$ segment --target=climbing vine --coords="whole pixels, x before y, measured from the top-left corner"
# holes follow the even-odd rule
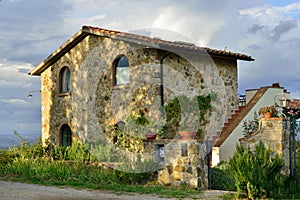
[[[185,96],[180,96],[176,97],[169,102],[165,107],[166,117],[166,123],[159,135],[161,139],[162,138],[166,138],[171,139],[175,137],[180,127],[180,123],[182,118],[182,107],[186,109],[189,112],[199,111],[198,116],[199,117],[197,123],[199,128],[198,129],[198,137],[201,137],[203,130],[202,128],[209,122],[208,117],[210,113],[212,107],[211,104],[211,96],[209,95],[205,96],[201,96],[199,95],[191,99]],[[197,109],[197,108],[190,108],[189,104],[190,105],[193,105],[194,101],[198,104],[198,111]],[[194,111],[192,110],[191,109],[194,109]],[[185,105],[180,105],[183,104]]]

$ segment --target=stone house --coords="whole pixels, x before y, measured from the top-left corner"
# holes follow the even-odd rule
[[[193,44],[181,42],[174,42],[128,33],[87,26],[83,26],[80,30],[47,58],[30,71],[28,74],[41,77],[42,125],[42,140],[48,139],[57,144],[70,144],[72,138],[76,136],[83,140],[93,140],[105,133],[105,127],[123,120],[131,113],[144,112],[149,119],[156,120],[159,108],[175,96],[183,94],[190,96],[199,94],[203,95],[216,93],[215,108],[224,121],[238,105],[237,60],[251,61],[255,60],[248,55],[226,51],[200,47]],[[218,124],[219,119],[211,119]],[[207,134],[215,134],[213,131]]]
[[[238,106],[237,60],[254,61],[252,57],[244,54],[196,46],[195,44],[177,41],[170,41],[129,33],[87,26],[83,27],[48,57],[29,72],[30,75],[41,77],[42,125],[42,141],[48,140],[54,144],[71,145],[74,137],[84,142],[107,141],[107,128],[125,121],[129,115],[143,115],[152,122],[160,121],[162,117],[162,108],[177,96],[182,95],[189,97],[200,95],[212,95],[212,102],[213,110],[208,120],[210,121],[203,132],[203,139],[212,140],[217,134],[226,120]],[[207,188],[207,169],[204,161],[206,152],[211,150],[199,150],[201,145],[197,141],[177,142],[171,141],[172,145],[166,146],[165,151],[167,165],[162,174],[164,182],[175,180],[179,183],[181,181],[187,181],[194,187]],[[152,145],[147,144],[150,148],[154,149]],[[160,147],[165,144],[155,144]]]

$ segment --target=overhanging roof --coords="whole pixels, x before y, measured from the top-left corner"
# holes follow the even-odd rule
[[[147,46],[149,47],[167,50],[165,49],[176,51],[190,53],[207,53],[211,56],[215,57],[213,56],[228,58],[247,61],[255,61],[252,57],[245,54],[235,53],[228,51],[212,49],[207,47],[200,47],[190,43],[180,42],[176,42],[168,41],[156,38],[129,33],[111,30],[88,26],[83,26],[81,30],[76,33],[68,40],[34,68],[28,73],[31,75],[39,75],[67,52],[83,40],[86,36],[91,35],[97,35],[101,37],[107,37],[119,40],[127,41],[129,42]]]

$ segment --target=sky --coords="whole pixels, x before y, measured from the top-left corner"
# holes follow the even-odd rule
[[[293,98],[300,98],[300,63],[298,59],[300,55],[300,1],[284,0],[185,0],[82,0],[0,0],[0,135],[11,134],[15,130],[22,134],[41,134],[40,78],[29,76],[28,72],[80,29],[83,25],[87,25],[116,30],[137,33],[143,33],[147,30],[153,30],[153,36],[172,40],[171,32],[184,37],[187,41],[192,42],[199,46],[203,46],[222,50],[226,47],[228,51],[244,53],[255,58],[255,62],[238,61],[239,94],[244,94],[245,89],[251,89],[270,85],[277,81],[290,92]],[[26,97],[32,91],[32,99]]]

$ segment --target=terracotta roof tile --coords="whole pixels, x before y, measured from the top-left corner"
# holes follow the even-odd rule
[[[300,106],[300,99],[291,99],[291,101],[289,101],[288,106],[290,108],[298,108],[299,110]]]
[[[252,57],[245,54],[239,53],[235,53],[228,51],[214,49],[206,47],[200,47],[195,45],[195,44],[183,42],[177,42],[164,40],[157,38],[153,38],[146,36],[123,32],[111,30],[104,29],[96,27],[88,26],[84,26],[83,25],[82,30],[93,34],[99,35],[104,34],[107,36],[113,36],[120,37],[119,39],[125,38],[138,40],[136,42],[140,41],[143,42],[148,42],[150,46],[151,44],[162,45],[166,45],[166,47],[168,47],[173,48],[171,47],[178,48],[184,50],[188,49],[191,50],[199,52],[206,52],[213,56],[216,56],[229,57],[241,60],[250,61],[255,61]]]
[[[53,63],[63,55],[69,50],[75,46],[87,36],[87,35],[92,34],[96,35],[103,36],[135,43],[145,45],[149,47],[157,48],[174,51],[174,52],[193,53],[198,53],[203,54],[207,53],[211,56],[215,56],[236,59],[248,61],[253,61],[254,59],[252,57],[245,54],[237,53],[233,53],[229,51],[225,51],[213,49],[206,47],[199,47],[193,44],[184,42],[173,42],[164,40],[157,38],[153,38],[141,35],[112,30],[104,29],[96,27],[88,26],[83,26],[81,30],[76,33],[44,60],[29,72],[30,75],[39,75]]]

